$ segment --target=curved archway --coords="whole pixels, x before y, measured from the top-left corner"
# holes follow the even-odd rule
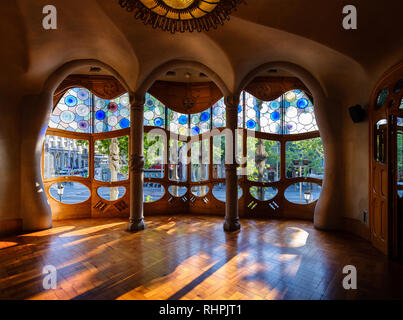
[[[337,229],[339,221],[339,196],[337,190],[340,186],[340,168],[337,164],[337,160],[339,153],[339,143],[337,139],[334,122],[332,120],[332,113],[328,110],[333,107],[332,102],[328,100],[325,91],[316,78],[307,70],[293,63],[280,61],[278,62],[271,62],[260,65],[248,73],[240,82],[235,93],[239,95],[242,91],[256,76],[269,69],[280,69],[295,75],[303,82],[313,95],[315,102],[315,113],[324,148],[325,167],[323,180],[322,193],[315,208],[314,217],[314,224],[316,228],[323,229]]]
[[[217,73],[216,73],[208,67],[201,63],[193,61],[187,60],[171,60],[161,65],[152,71],[138,87],[137,86],[136,93],[138,95],[145,95],[148,90],[157,79],[164,74],[169,71],[173,69],[180,68],[188,68],[192,69],[197,70],[206,74],[217,86],[225,97],[231,95],[231,93],[227,86]]]
[[[41,160],[42,148],[52,108],[53,94],[62,81],[70,74],[81,67],[90,66],[97,66],[107,70],[118,79],[125,88],[131,93],[129,86],[127,83],[114,68],[98,60],[92,59],[85,59],[81,60],[76,60],[65,63],[50,75],[42,88],[41,93],[37,95],[25,96],[22,100],[22,111],[24,115],[21,126],[22,130],[21,149],[21,176],[24,177],[21,186],[21,196],[25,198],[21,203],[21,216],[24,230],[40,230],[52,227],[52,219],[50,207],[45,193],[42,179],[41,164]]]
[[[186,60],[172,60],[161,65],[151,72],[137,88],[134,97],[134,102],[131,115],[132,120],[130,144],[131,153],[130,157],[131,161],[130,169],[131,175],[130,188],[131,192],[130,213],[130,218],[128,228],[129,231],[137,231],[145,229],[143,210],[144,212],[143,201],[143,188],[142,184],[143,178],[142,173],[144,169],[144,156],[143,152],[144,130],[143,126],[144,120],[144,105],[146,93],[155,81],[162,76],[173,69],[182,68],[186,68],[200,71],[207,75],[217,86],[220,90],[224,97],[228,97],[232,94],[222,79],[213,71],[202,63]],[[137,143],[134,141],[141,141],[141,143]]]

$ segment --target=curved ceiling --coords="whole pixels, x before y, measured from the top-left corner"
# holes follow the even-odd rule
[[[298,0],[247,0],[247,5],[241,5],[225,25],[205,33],[170,34],[144,25],[120,7],[117,0],[84,1],[80,0],[54,0],[58,13],[58,30],[46,30],[42,29],[42,8],[49,3],[44,0],[19,0],[12,3],[4,1],[0,3],[3,18],[0,22],[0,33],[6,44],[0,52],[0,67],[14,79],[16,84],[20,83],[33,92],[38,91],[51,73],[66,62],[77,59],[97,59],[116,69],[132,88],[136,88],[156,67],[170,60],[177,59],[197,61],[204,64],[218,74],[230,90],[234,90],[248,72],[261,64],[273,61],[286,61],[299,65],[311,72],[332,96],[346,96],[360,89],[364,85],[372,85],[384,70],[401,60],[403,53],[403,45],[399,37],[400,0],[388,1],[388,5],[364,0],[353,0],[348,3],[358,7],[358,30],[347,31],[342,28],[342,8],[346,1]],[[382,16],[382,23],[377,22]],[[2,77],[1,81],[8,81]]]

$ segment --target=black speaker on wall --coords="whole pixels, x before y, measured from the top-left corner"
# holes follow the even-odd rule
[[[356,105],[349,108],[349,111],[351,118],[354,123],[358,123],[364,121],[366,116],[366,112],[362,107],[361,105]]]

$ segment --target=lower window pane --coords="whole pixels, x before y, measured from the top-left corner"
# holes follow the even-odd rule
[[[209,156],[209,140],[204,140],[192,143],[191,148],[191,164],[192,162],[191,181],[195,182],[208,180],[209,176],[208,174]]]
[[[225,154],[226,136],[224,135],[218,135],[213,137],[213,179],[221,179],[225,178]]]
[[[169,140],[169,179],[172,181],[178,181],[182,182],[187,181],[187,146],[186,142],[175,140]]]
[[[63,176],[75,176],[88,177],[88,156],[89,144],[88,140],[80,140],[47,135],[45,139],[44,152],[44,166],[43,171],[45,180],[46,179]]]
[[[324,151],[321,138],[313,138],[315,139],[310,139],[288,142],[286,144],[286,158],[287,178],[304,177],[309,177],[323,179],[324,165]]]
[[[95,148],[94,171],[95,179],[99,181],[109,182],[120,181],[128,179],[128,136],[122,136],[122,137],[100,140],[96,140],[94,148]]]
[[[144,155],[145,159],[144,176],[146,178],[164,178],[164,163],[165,145],[163,137],[160,135],[148,133],[144,133]]]
[[[248,180],[252,181],[265,182],[272,182],[280,180],[280,142],[261,139],[251,137],[247,137],[247,164]]]

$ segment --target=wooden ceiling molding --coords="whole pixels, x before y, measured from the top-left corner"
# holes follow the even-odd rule
[[[223,96],[221,91],[214,82],[194,82],[184,83],[168,81],[156,81],[148,91],[152,95],[168,107],[174,111],[186,114],[192,114],[201,112],[213,106]],[[126,91],[119,81],[112,76],[102,75],[97,76],[91,75],[69,75],[60,85],[55,92],[54,97],[54,107],[69,88],[82,87],[87,89],[97,96],[103,99],[113,99],[125,93]],[[276,99],[286,92],[295,89],[303,90],[313,100],[312,95],[307,88],[298,78],[292,77],[257,77],[246,86],[245,91],[264,101],[271,101]]]
[[[303,90],[309,97],[313,101],[312,95],[307,88],[298,78],[292,77],[257,77],[246,86],[245,91],[251,94],[257,98],[264,101],[272,101],[278,98],[283,94],[291,90],[296,89]]]
[[[177,112],[188,114],[192,114],[201,112],[213,106],[216,102],[222,98],[222,94],[219,88],[212,82],[190,83],[181,83],[162,81],[156,81],[148,91],[152,95],[169,108]]]
[[[67,90],[76,87],[82,87],[87,89],[97,96],[103,99],[113,99],[123,94],[127,91],[122,85],[119,81],[112,76],[102,75],[69,75],[59,86],[55,92],[53,101],[55,106]]]

